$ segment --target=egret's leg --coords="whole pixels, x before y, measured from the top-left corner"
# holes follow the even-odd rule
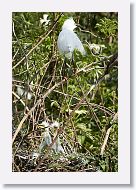
[[[66,57],[64,57],[63,67],[62,70],[62,74],[63,78],[66,77],[67,77],[67,71],[66,73],[67,67],[66,60],[67,62]]]
[[[67,60],[65,56],[63,62],[61,66],[60,73],[61,80],[66,79],[67,79],[68,74],[66,70],[67,68]],[[68,80],[66,80],[66,83],[62,84],[64,83],[61,84],[62,92],[65,94],[68,92]],[[62,104],[66,104],[67,102],[67,98],[65,95],[64,98]]]
[[[64,61],[63,61],[61,66],[60,73],[61,78],[62,80],[65,76],[65,68],[66,62],[66,58],[64,56]]]
[[[67,60],[65,56],[64,60],[63,71],[64,72],[63,75],[64,73],[63,78],[67,78],[68,76],[68,71]],[[66,81],[66,94],[68,91],[68,81]]]
[[[74,54],[72,54],[72,60],[71,60],[74,70],[73,68],[73,72],[75,75],[77,68],[76,61],[74,59]]]

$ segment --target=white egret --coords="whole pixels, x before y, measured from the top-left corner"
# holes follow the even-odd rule
[[[20,97],[24,96],[26,99],[31,100],[32,98],[32,93],[30,92],[25,91],[22,87],[18,86],[17,89],[17,93]]]
[[[42,127],[43,126],[45,130],[42,136],[42,140],[39,146],[39,150],[38,150],[41,155],[41,152],[49,146],[51,145],[52,141],[51,135],[49,129],[50,128],[58,128],[60,127],[60,123],[58,121],[50,122],[49,122],[45,120],[46,121],[43,121],[40,125],[39,123],[39,127]],[[58,137],[52,146],[51,149],[54,150],[55,153],[64,153],[64,150],[61,144],[59,137]],[[57,130],[54,134],[55,137],[57,134]]]
[[[42,136],[42,140],[40,145],[39,148],[39,152],[41,153],[43,149],[44,149],[52,143],[51,134],[50,136],[49,128],[45,128],[45,131]]]
[[[74,30],[76,27],[76,25],[73,19],[74,18],[71,18],[67,19],[64,23],[62,27],[62,30],[59,35],[57,43],[58,48],[59,52],[69,59],[73,58],[72,57],[73,51],[76,49],[82,53],[82,55],[85,55],[85,50],[80,40],[77,35],[74,31]]]

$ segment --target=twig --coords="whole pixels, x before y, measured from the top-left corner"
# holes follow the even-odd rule
[[[29,111],[29,109],[24,102],[20,97],[21,96],[19,96],[14,92],[12,90],[12,94],[19,100],[20,100],[20,101],[25,108],[26,106],[26,110]]]
[[[30,110],[22,119],[14,135],[12,140],[12,144],[13,144],[15,139],[19,132],[22,127],[23,124],[28,117],[37,106],[41,103],[42,99],[45,99],[53,90],[66,82],[67,82],[67,80],[71,79],[69,78],[64,78],[64,79],[57,83],[49,89],[47,91],[43,96],[43,98],[40,98],[37,102]],[[74,113],[78,108],[79,110],[80,105],[84,102],[85,99],[90,93],[104,78],[106,74],[108,74],[110,66],[111,63],[112,65],[112,61],[110,61],[105,69],[105,71],[103,75],[99,78],[95,84],[91,86],[90,90],[86,92],[82,98],[73,110],[69,116],[68,121],[68,123],[71,119]],[[77,75],[80,74],[81,71],[77,71],[74,75],[71,76],[73,77]]]
[[[68,126],[69,121],[70,122],[73,115],[77,109],[79,109],[80,106],[84,101],[90,92],[102,81],[107,73],[108,73],[109,69],[108,70],[110,64],[108,64],[108,68],[106,66],[104,74],[101,76],[95,84],[91,86],[90,90],[85,93],[82,98],[72,111],[69,116],[65,124],[65,126]],[[64,127],[59,129],[57,134],[53,141],[49,146],[47,149],[47,151],[45,155],[40,161],[34,170],[35,173],[37,170],[48,155],[49,151],[53,145],[56,141],[58,136],[59,136],[60,132],[62,132],[64,129]],[[63,84],[62,82],[60,85]],[[67,81],[66,78],[65,80]],[[112,62],[111,63],[112,65]]]
[[[45,38],[50,34],[55,27],[58,21],[62,15],[62,13],[61,13],[53,24],[52,28],[42,36],[42,39],[41,36],[39,41],[38,39],[38,43],[33,46],[32,49],[19,61],[15,66],[14,65],[12,69],[14,69],[21,63],[23,62],[21,61],[24,61],[37,47],[38,46],[42,43]]]
[[[89,105],[91,105],[93,107],[97,108],[101,110],[109,115],[114,115],[115,113],[111,110],[108,108],[104,107],[104,106],[93,103],[89,103]],[[79,101],[80,99],[72,95],[58,91],[59,90],[55,90],[53,91],[64,96],[73,98],[74,99]],[[38,87],[40,87],[44,89],[48,90],[48,88],[40,85],[41,86],[37,85],[31,84],[31,86]],[[24,84],[25,82],[14,80],[15,82]],[[81,104],[86,106],[86,103],[83,103]],[[16,84],[15,86],[17,86]]]
[[[19,132],[22,127],[23,124],[28,117],[32,112],[42,101],[42,99],[44,99],[57,87],[61,85],[63,82],[64,84],[67,79],[63,79],[63,80],[56,84],[51,88],[48,90],[47,91],[44,95],[43,98],[40,98],[36,103],[29,111],[22,119],[21,122],[20,122],[18,127],[14,135],[12,140],[12,144],[13,144],[15,139]]]
[[[115,120],[117,120],[118,116],[118,114],[117,112],[114,116],[113,120],[111,121],[111,125],[108,129],[106,133],[104,141],[102,146],[101,149],[100,155],[103,156],[105,148],[107,144],[107,143],[110,133],[112,126],[112,125]]]

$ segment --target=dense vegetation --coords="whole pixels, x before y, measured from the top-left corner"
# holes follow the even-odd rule
[[[12,53],[13,95],[13,124],[12,128],[13,134],[13,171],[23,172],[24,171],[83,171],[92,171],[113,172],[118,171],[118,125],[117,121],[118,103],[118,63],[117,59],[118,53],[118,17],[117,13],[13,13],[12,44]],[[82,56],[76,49],[74,52],[74,63],[67,59],[65,65],[63,56],[59,54],[57,47],[57,42],[58,36],[64,21],[71,16],[78,26],[75,31],[84,45],[86,52],[86,56]],[[43,14],[48,14],[47,21],[45,15],[43,20]]]

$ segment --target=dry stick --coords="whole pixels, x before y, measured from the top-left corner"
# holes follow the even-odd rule
[[[67,126],[69,122],[70,122],[72,117],[76,110],[78,110],[81,105],[92,90],[97,86],[98,86],[98,84],[102,81],[103,81],[104,78],[107,73],[108,75],[109,69],[110,64],[112,64],[112,62],[110,62],[107,66],[104,73],[98,80],[94,85],[92,85],[90,89],[88,90],[90,91],[87,91],[79,102],[75,107],[71,113],[70,114],[65,124],[65,126]],[[38,164],[34,170],[35,173],[37,170],[45,159],[45,157],[46,159],[49,153],[49,151],[53,145],[56,141],[59,135],[64,129],[64,127],[62,128],[60,128],[57,133],[57,134],[50,145],[48,146],[47,151],[43,158],[40,160]],[[60,83],[60,85],[64,83],[64,82],[68,80],[69,79],[64,79],[61,81],[66,80],[62,83]],[[76,73],[75,74],[75,75],[79,73],[78,72]]]
[[[16,167],[17,171],[17,172],[21,172],[19,168],[15,163],[14,161],[13,165]]]
[[[69,116],[68,121],[67,119],[68,123],[71,119],[76,110],[78,110],[81,105],[85,100],[86,98],[95,87],[104,79],[105,75],[101,77],[96,84],[92,85],[90,89],[88,89],[90,90],[86,92],[83,97],[75,107],[72,111],[70,115]]]
[[[74,113],[78,108],[79,110],[80,105],[84,102],[84,100],[93,89],[103,80],[106,74],[108,74],[110,63],[111,65],[114,61],[113,59],[109,64],[108,62],[107,68],[106,68],[104,73],[98,80],[96,84],[92,85],[89,91],[87,91],[83,98],[82,98],[74,109],[71,113],[69,117],[68,121],[69,123],[69,119],[70,121]],[[28,117],[37,106],[38,105],[41,103],[42,99],[43,98],[40,98],[35,105],[31,108],[29,112],[24,116],[19,124],[19,125],[14,135],[12,140],[12,144],[13,144],[15,139],[19,132],[22,127],[23,124]],[[56,84],[44,94],[43,99],[44,99],[57,87],[61,85],[67,81],[68,80],[70,79],[68,78],[64,78],[63,80]],[[79,71],[77,71],[73,76],[73,77],[78,74],[80,74],[81,70]]]
[[[68,124],[72,117],[74,113],[77,109],[79,109],[80,106],[85,99],[92,90],[102,81],[107,73],[106,71],[102,77],[100,77],[100,78],[94,86],[93,84],[89,91],[85,93],[83,97],[79,102],[71,113],[66,123],[67,124]],[[22,126],[24,122],[31,113],[35,108],[42,100],[43,99],[39,99],[33,108],[31,108],[31,109],[25,117],[24,115],[24,117],[21,121],[14,135],[12,143],[13,143],[16,137]],[[47,153],[45,155],[40,161],[34,171],[34,172],[37,171],[37,170],[41,164],[48,155],[49,151],[57,139],[58,136],[62,130],[63,129],[59,129],[57,134],[53,141],[50,145],[47,150]],[[64,78],[66,79],[64,79],[58,83],[56,84],[44,94],[43,98],[46,98],[54,89],[62,84],[68,80],[69,79]],[[77,72],[76,74],[78,74]],[[107,72],[107,69],[106,70]]]
[[[56,61],[53,69],[53,73],[52,78],[47,88],[49,89],[51,86],[51,85],[55,78],[56,67],[57,61]]]
[[[92,32],[91,31],[83,30],[81,27],[81,25],[78,26],[80,26],[79,29],[81,32],[90,34],[95,37],[100,39],[105,40],[105,38],[102,38],[96,35]]]
[[[45,33],[43,36],[33,48],[25,55],[26,56],[22,58],[12,69],[14,69],[23,61],[35,50],[37,46],[39,46],[42,42],[52,31],[55,27],[58,21],[62,15],[63,14],[60,14],[54,23],[52,27],[48,32],[49,33]]]
[[[41,103],[42,99],[44,99],[57,87],[61,85],[67,81],[68,79],[69,78],[64,78],[63,80],[58,83],[57,83],[51,88],[47,90],[47,91],[43,96],[43,98],[40,98],[35,104],[29,111],[22,119],[21,122],[20,122],[18,127],[14,135],[12,141],[12,145],[14,142],[16,137],[21,129],[23,124],[28,117],[37,106]],[[81,72],[76,73],[75,75],[79,73]]]
[[[99,129],[101,130],[99,124],[101,124],[97,116],[93,110],[91,105],[89,103],[86,97],[85,100],[85,101],[91,113],[92,113],[96,123]],[[83,95],[84,95],[84,93],[82,88],[78,79],[77,80],[78,84],[81,90]]]
[[[22,127],[23,124],[28,117],[36,107],[40,104],[42,100],[46,98],[54,89],[62,84],[67,80],[69,79],[64,78],[66,79],[64,79],[58,83],[56,83],[53,87],[48,90],[47,91],[44,95],[42,99],[41,97],[36,103],[29,111],[22,119],[21,122],[20,122],[18,127],[14,135],[12,140],[12,144],[13,144],[15,139],[19,132]]]
[[[19,100],[20,100],[20,101],[25,108],[26,105],[26,110],[29,111],[29,109],[24,102],[20,97],[21,96],[19,96],[14,92],[12,90],[12,94]]]
[[[114,55],[113,55],[111,60],[107,65],[105,69],[104,74],[98,79],[96,83],[91,86],[90,90],[85,93],[84,96],[79,102],[71,113],[70,116],[70,120],[72,116],[75,111],[75,110],[79,109],[80,105],[84,102],[85,99],[96,86],[98,86],[98,85],[102,80],[103,82],[104,77],[109,73],[110,66],[112,63],[112,66],[115,61],[115,57],[114,59],[115,55],[117,56],[117,54],[116,54]]]
[[[12,26],[13,33],[16,39],[19,46],[21,50],[24,55],[24,61],[25,59],[28,67],[28,61],[27,57],[25,53],[25,51],[22,47],[19,40],[16,35],[14,27],[14,23],[13,21]],[[28,71],[28,68],[27,69]]]
[[[83,97],[75,107],[71,113],[70,113],[69,117],[66,122],[65,125],[66,126],[67,126],[71,119],[74,113],[78,108],[79,110],[79,108],[82,103],[86,98],[88,95],[92,90],[97,85],[103,80],[105,75],[103,76],[98,80],[97,84],[93,85],[90,89],[90,90],[85,93]],[[45,159],[46,159],[49,153],[49,151],[57,139],[58,135],[59,137],[60,131],[61,133],[64,129],[64,127],[60,129],[59,129],[57,134],[52,143],[51,143],[47,149],[47,151],[43,158],[40,160],[38,164],[34,170],[35,173],[37,170]]]
[[[104,141],[102,146],[101,149],[100,155],[103,156],[106,145],[109,137],[112,126],[113,122],[117,120],[118,114],[117,112],[114,116],[113,120],[111,121],[111,125],[108,129],[106,133]]]
[[[27,90],[26,93],[27,91],[26,95],[28,96],[29,88],[29,68],[27,56],[26,57],[25,51],[21,45],[19,40],[17,36],[16,35],[14,25],[14,21],[13,24],[13,33],[21,50],[24,55],[24,59],[26,60],[26,64],[27,76],[27,84],[28,82],[27,86]],[[26,99],[25,102],[24,113],[27,109],[26,106],[27,108],[28,99]]]
[[[74,141],[74,143],[78,144],[78,145],[86,150],[86,152],[90,153],[89,149],[88,151],[84,146],[83,148],[83,144],[82,146],[79,142]],[[68,139],[71,140],[71,136],[69,136],[64,130],[64,135],[67,135]],[[63,138],[67,141],[68,141],[66,138],[66,137]]]
[[[103,111],[104,112],[105,112],[109,115],[114,115],[115,113],[111,110],[110,109],[100,105],[93,103],[89,103],[89,105],[92,105],[90,106],[95,107]],[[61,92],[57,90],[54,90],[54,92],[58,93],[65,96],[72,97],[74,99],[79,101],[80,99],[74,96]],[[19,83],[23,83],[25,82],[19,81],[14,80],[15,82]],[[38,87],[40,87],[38,86],[40,85],[32,85],[30,86]],[[48,89],[46,87],[40,86],[42,89],[43,88]],[[81,104],[84,105],[86,105],[86,103]]]
[[[22,119],[18,126],[18,127],[14,135],[12,140],[12,144],[13,144],[16,138],[16,137],[21,129],[23,124],[28,117],[33,111],[41,102],[41,101],[47,97],[54,89],[64,83],[68,80],[68,78],[64,78],[63,80],[58,83],[56,83],[53,87],[48,90],[47,91],[44,95],[42,99],[41,97],[36,103],[29,111]]]
[[[39,91],[38,93],[40,86],[41,81],[42,83],[43,77],[46,75],[44,74],[41,78],[39,84],[38,83],[37,88],[35,96],[34,104],[35,104],[38,98],[37,98],[39,94],[38,95]],[[45,72],[45,74],[49,65],[52,60],[52,56],[50,60],[47,64],[46,62]],[[35,121],[38,116],[38,113],[39,109],[37,109],[35,113]],[[37,72],[36,73],[33,77],[34,78],[40,71],[40,70]],[[42,66],[42,68],[43,68],[43,67]],[[33,79],[32,78],[32,80],[33,80]],[[39,114],[39,116],[40,116],[40,115]]]

